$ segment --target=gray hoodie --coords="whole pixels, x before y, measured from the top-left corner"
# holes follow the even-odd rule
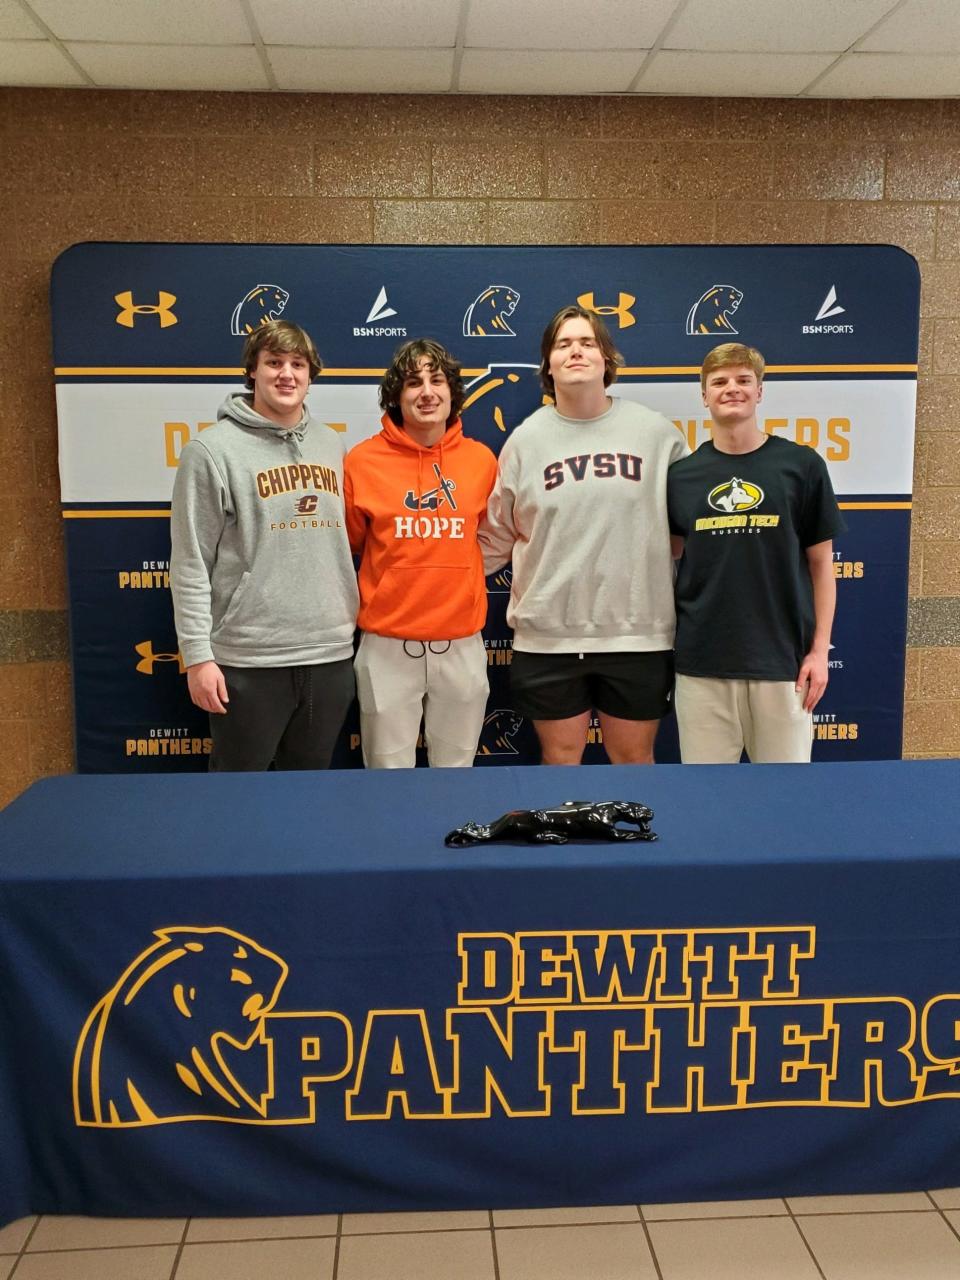
[[[252,410],[252,393],[229,395],[217,414],[219,421],[183,447],[172,499],[171,587],[180,652],[187,667],[211,659],[229,666],[270,667],[318,664],[351,658],[359,594],[344,523],[342,464],[344,449],[340,436],[305,413],[296,428],[284,429]]]

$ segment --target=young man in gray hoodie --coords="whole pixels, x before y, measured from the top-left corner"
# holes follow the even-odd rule
[[[211,771],[326,768],[354,693],[353,640],[359,598],[343,514],[343,445],[339,435],[311,419],[303,402],[322,365],[310,336],[296,324],[273,320],[248,337],[243,354],[247,392],[230,394],[218,412],[218,422],[185,446],[180,459],[172,503],[171,585],[178,640],[193,703],[211,714]]]

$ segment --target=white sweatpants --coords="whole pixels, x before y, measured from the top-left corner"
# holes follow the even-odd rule
[[[451,641],[401,640],[364,632],[355,661],[363,759],[366,768],[414,768],[416,747],[422,717],[429,764],[434,767],[472,767],[484,718],[488,695],[487,658],[481,633]]]
[[[709,678],[676,675],[675,699],[682,763],[739,763],[744,747],[752,763],[810,763],[813,727],[812,714],[803,710],[803,692],[798,693],[793,682]]]

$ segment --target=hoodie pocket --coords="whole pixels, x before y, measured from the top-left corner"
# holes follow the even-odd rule
[[[233,593],[216,629],[220,631],[231,624],[236,618],[243,603],[244,597],[251,578],[251,571],[244,571]]]

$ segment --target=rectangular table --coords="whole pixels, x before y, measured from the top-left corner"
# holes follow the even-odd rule
[[[912,1189],[960,1182],[960,765],[957,761],[772,767],[536,768],[365,773],[52,778],[38,783],[0,815],[0,1223],[33,1212],[148,1216],[229,1215],[687,1200]],[[499,845],[448,851],[442,836],[467,818],[488,821],[507,809],[551,806],[569,798],[643,800],[655,810],[656,844]]]

